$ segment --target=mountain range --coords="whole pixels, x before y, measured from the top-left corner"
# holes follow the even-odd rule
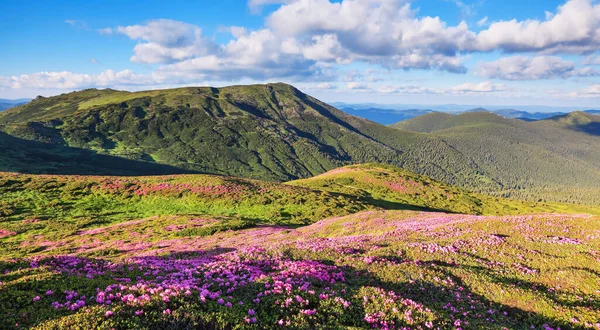
[[[14,100],[8,99],[0,99],[0,111],[1,111],[20,105],[22,105],[30,101],[30,99],[18,99]]]
[[[388,127],[344,112],[301,92],[293,86],[278,83],[264,85],[234,86],[219,88],[195,87],[137,92],[92,89],[39,99],[0,113],[0,170],[35,173],[126,174],[207,173],[276,181],[285,181],[310,177],[347,164],[374,162],[392,164],[446,183],[495,196],[591,204],[600,202],[597,189],[600,185],[599,116],[578,112],[533,122],[511,119],[487,112],[470,112],[457,115],[431,112]]]
[[[473,108],[465,110],[454,110],[448,109],[442,110],[422,109],[418,108],[410,109],[402,109],[386,108],[379,106],[366,107],[359,105],[355,105],[355,107],[341,107],[340,109],[345,112],[353,115],[377,122],[384,125],[390,125],[395,123],[413,118],[429,113],[438,111],[446,113],[455,114],[466,112],[489,112],[494,113],[506,118],[510,118],[519,119],[525,121],[534,121],[563,115],[571,112],[531,112],[514,109],[489,109],[481,107]],[[582,110],[584,112],[592,114],[600,114],[600,110]]]

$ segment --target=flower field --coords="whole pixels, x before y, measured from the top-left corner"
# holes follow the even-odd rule
[[[531,208],[502,215],[480,215],[405,209],[387,209],[360,196],[264,182],[209,176],[185,176],[129,178],[36,176],[4,174],[1,179],[0,226],[0,329],[71,329],[317,329],[600,329],[600,219],[593,210],[579,214],[539,213],[526,214]],[[403,185],[418,191],[417,183]],[[397,184],[387,186],[404,194]]]

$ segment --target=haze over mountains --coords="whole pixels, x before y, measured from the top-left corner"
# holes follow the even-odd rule
[[[361,104],[353,105],[341,103],[339,108],[347,113],[377,122],[381,124],[388,125],[429,113],[434,112],[442,112],[456,114],[466,112],[490,112],[495,113],[506,118],[514,118],[526,121],[532,121],[544,119],[562,115],[580,110],[565,109],[564,111],[557,111],[553,108],[544,110],[549,110],[553,109],[556,111],[536,111],[534,106],[530,111],[519,110],[511,108],[479,107],[462,106],[454,105],[443,106],[395,105],[390,106],[373,104]],[[592,114],[600,114],[600,110],[581,110]]]
[[[396,165],[450,184],[499,196],[593,203],[600,199],[595,192],[600,183],[600,161],[598,125],[600,117],[584,113],[573,113],[560,118],[529,123],[488,113],[465,113],[456,116],[442,113],[430,113],[390,127],[352,116],[309,96],[285,83],[217,88],[184,88],[131,93],[112,90],[88,90],[39,99],[0,114],[0,126],[3,151],[0,157],[1,170],[35,173],[72,173],[77,171],[70,157],[73,153],[87,159],[102,159],[102,167],[89,162],[85,173],[106,173],[106,162],[125,159],[134,162],[139,174],[198,172],[280,181],[310,177],[340,166],[354,163],[377,162]],[[43,150],[46,158],[53,158],[54,162],[40,162],[38,150]],[[82,153],[91,153],[97,157],[83,157]]]
[[[30,101],[30,99],[18,99],[14,100],[8,99],[0,99],[0,111],[1,111],[20,105],[24,104]]]

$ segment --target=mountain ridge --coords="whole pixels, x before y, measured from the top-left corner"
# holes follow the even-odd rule
[[[278,181],[286,181],[313,176],[344,165],[374,162],[395,165],[449,184],[502,197],[516,197],[572,202],[574,198],[590,203],[600,199],[592,196],[593,187],[600,186],[599,152],[570,142],[577,139],[597,143],[594,136],[556,123],[528,123],[488,113],[467,113],[456,116],[433,112],[423,116],[438,117],[441,125],[428,132],[416,132],[396,126],[389,127],[345,113],[300,91],[291,85],[275,83],[263,85],[233,86],[219,88],[199,87],[133,92],[93,89],[46,98],[40,98],[0,114],[0,130],[14,137],[53,145],[90,150],[98,154],[124,158],[145,163],[163,164],[179,170]],[[540,137],[533,138],[523,134],[534,124]],[[568,142],[545,143],[544,138],[556,141],[555,136],[568,137]],[[535,171],[543,164],[548,165],[548,172]],[[489,140],[494,134],[503,138],[499,141]],[[574,180],[564,169],[569,169],[576,174]],[[457,119],[458,123],[448,125],[443,122]],[[534,144],[519,144],[529,138]],[[443,127],[444,135],[436,132]],[[27,164],[26,156],[20,163]],[[11,155],[19,155],[14,149]]]

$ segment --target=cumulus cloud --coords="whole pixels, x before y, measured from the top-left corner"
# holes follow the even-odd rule
[[[480,63],[476,71],[477,74],[484,77],[511,80],[534,80],[554,78],[562,78],[564,79],[575,76],[595,76],[600,75],[600,72],[592,68],[587,67],[583,68],[577,68],[573,62],[564,60],[559,57],[549,56],[528,57],[522,56],[514,56],[512,57],[502,58],[494,62]]]
[[[489,28],[477,34],[476,43],[470,50],[477,51],[485,51],[502,50],[506,52],[533,52],[556,53],[570,53],[579,54],[600,50],[600,4],[595,4],[590,0],[568,0],[565,4],[559,7],[556,14],[548,13],[545,21],[533,20],[516,21],[518,20],[503,21],[492,23]]]
[[[194,76],[208,79],[237,80],[244,78],[258,79],[283,78],[293,78],[297,80],[303,80],[308,79],[319,80],[326,75],[324,68],[316,60],[305,58],[293,39],[283,39],[267,29],[261,29],[239,37],[222,46],[217,54],[198,57],[159,67],[156,73],[163,77],[189,77]]]
[[[282,6],[267,18],[267,27],[276,34],[295,38],[306,51],[312,50],[317,44],[323,59],[339,62],[361,61],[381,65],[390,68],[413,69],[436,69],[460,73],[467,71],[457,55],[469,43],[474,42],[475,34],[468,30],[467,24],[463,22],[456,26],[448,26],[437,17],[429,17],[417,18],[415,12],[410,9],[410,4],[397,0],[347,0],[337,3],[326,0],[299,0]]]
[[[165,63],[184,60],[199,56],[203,56],[216,53],[220,49],[217,45],[207,38],[203,37],[201,28],[197,26],[183,22],[164,19],[150,21],[143,25],[121,26],[114,28],[109,28],[101,29],[99,33],[106,34],[120,34],[125,35],[133,40],[139,40],[143,42],[138,44],[134,47],[134,54],[131,58],[131,61],[141,63]]]
[[[330,0],[249,0],[249,8],[258,8],[267,4],[281,5],[267,17],[263,29],[252,31],[240,26],[227,27],[233,38],[228,43],[218,44],[203,35],[200,27],[187,23],[163,19],[149,21],[144,24],[101,29],[102,34],[121,34],[140,42],[134,47],[131,62],[160,64],[157,74],[163,76],[199,76],[203,79],[229,79],[238,80],[242,78],[263,79],[320,77],[325,75],[323,68],[330,65],[360,62],[389,69],[418,70],[433,70],[462,74],[467,72],[464,62],[469,53],[495,51],[513,52],[522,51],[582,53],[600,49],[600,5],[595,5],[589,0],[569,0],[554,13],[547,15],[546,20],[504,21],[491,23],[488,28],[475,34],[464,21],[452,27],[438,17],[419,17],[406,0],[343,0],[337,3]],[[481,68],[487,77],[501,76],[499,72],[493,73],[493,68]],[[559,63],[554,63],[555,74],[549,73],[548,77],[559,75]],[[587,68],[578,75],[594,75],[594,70]],[[488,25],[485,17],[478,25]],[[513,75],[513,79],[532,79]]]

